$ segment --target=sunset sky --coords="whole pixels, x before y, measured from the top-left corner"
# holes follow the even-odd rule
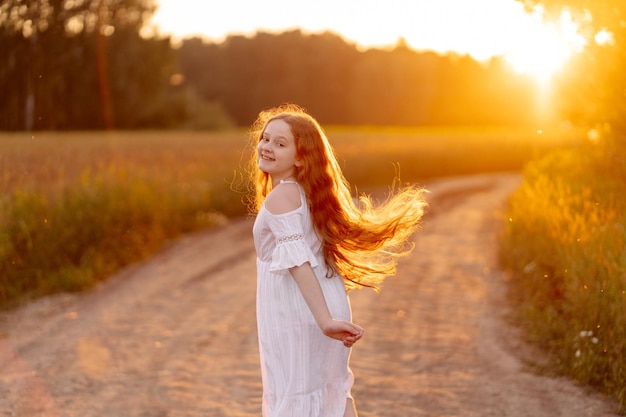
[[[518,72],[532,73],[539,78],[547,78],[561,67],[573,53],[581,48],[583,44],[570,15],[565,12],[557,22],[543,22],[540,12],[527,13],[520,2],[513,0],[331,0],[301,1],[271,0],[257,1],[231,0],[219,3],[203,0],[157,0],[159,7],[152,21],[161,34],[169,34],[176,40],[195,35],[216,41],[222,40],[229,34],[251,34],[259,30],[276,32],[297,28],[307,32],[333,31],[362,47],[377,47],[393,45],[402,36],[413,49],[469,54],[480,61],[496,55],[505,56]]]

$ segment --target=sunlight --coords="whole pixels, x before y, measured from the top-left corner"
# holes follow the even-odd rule
[[[158,0],[159,8],[151,22],[162,33],[172,34],[174,42],[189,36],[201,36],[212,41],[221,41],[230,34],[251,35],[257,31],[278,32],[297,28],[309,33],[333,31],[362,48],[379,47],[393,47],[402,37],[410,47],[420,51],[428,50],[443,53],[467,54],[481,61],[502,55],[518,73],[529,74],[544,82],[550,79],[584,43],[570,14],[565,11],[556,22],[544,21],[542,8],[536,8],[533,13],[528,13],[521,2],[513,0],[440,0],[436,1],[414,0],[397,0],[391,3],[377,0],[321,0],[294,5],[284,0],[267,0],[263,2],[247,2],[235,0],[225,3],[217,11],[214,4],[200,0]]]
[[[533,32],[526,35],[516,43],[511,51],[505,54],[505,58],[510,62],[516,72],[530,74],[542,81],[549,79],[555,72],[559,70],[571,55],[572,51],[564,44],[558,33],[552,28],[546,27],[542,27]]]
[[[615,43],[614,36],[611,32],[606,29],[602,29],[595,35],[594,39],[597,44],[602,46],[604,45],[608,45],[613,46]]]
[[[558,22],[543,22],[540,10],[531,16],[532,20],[524,22],[520,29],[526,28],[526,30],[519,30],[520,36],[511,44],[511,48],[504,55],[507,60],[513,67],[516,72],[533,75],[540,83],[545,83],[561,69],[574,53],[581,50],[585,42],[583,36],[577,33],[578,26],[573,22],[571,14],[565,10],[561,15]]]

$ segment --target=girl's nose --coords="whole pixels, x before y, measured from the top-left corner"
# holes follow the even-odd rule
[[[269,151],[270,149],[269,143],[264,141],[260,143],[259,148],[260,150],[265,151]]]

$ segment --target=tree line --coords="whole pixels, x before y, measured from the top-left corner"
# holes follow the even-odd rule
[[[151,0],[112,0],[90,1],[46,0],[5,0],[0,6],[0,48],[2,59],[0,66],[0,91],[3,98],[0,102],[0,130],[41,130],[123,128],[141,128],[162,123],[161,119],[169,116],[170,110],[167,105],[167,88],[168,74],[176,70],[177,61],[168,39],[144,39],[139,35],[145,21],[155,9]]]
[[[530,79],[514,74],[501,60],[495,59],[484,65],[467,56],[440,55],[430,52],[413,51],[401,42],[392,49],[370,49],[363,52],[334,33],[306,35],[296,30],[279,34],[257,33],[255,37],[231,36],[222,43],[206,43],[199,39],[186,40],[179,50],[181,70],[186,82],[205,100],[219,102],[238,124],[246,124],[253,120],[260,109],[284,102],[295,102],[305,107],[324,123],[337,124],[413,125],[436,124],[517,124],[533,122],[536,118],[533,89]]]
[[[413,51],[400,39],[394,48],[362,50],[333,33],[307,34],[294,30],[278,34],[258,33],[254,37],[231,36],[221,43],[207,42],[197,38],[187,40],[173,48],[169,38],[158,38],[145,32],[145,23],[155,8],[152,0],[7,0],[0,5],[0,50],[3,56],[0,66],[0,130],[125,129],[163,128],[213,128],[248,125],[261,109],[286,102],[295,102],[305,107],[325,124],[417,125],[438,124],[523,124],[536,123],[552,116],[542,112],[532,80],[511,70],[502,59],[494,58],[487,62],[478,62],[468,56]],[[567,116],[583,117],[571,111]]]

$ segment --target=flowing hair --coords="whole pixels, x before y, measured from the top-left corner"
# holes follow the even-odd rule
[[[296,156],[303,162],[295,171],[296,180],[304,189],[316,232],[323,242],[323,251],[327,269],[342,276],[347,289],[369,287],[377,290],[385,278],[396,273],[397,258],[409,253],[414,248],[410,238],[418,227],[426,205],[423,195],[423,189],[413,186],[407,186],[400,189],[393,189],[386,201],[376,207],[368,195],[360,196],[357,205],[351,195],[349,186],[336,159],[335,154],[323,130],[315,119],[298,106],[289,104],[262,111],[252,126],[250,136],[256,147],[269,121],[280,119],[289,124],[296,143]],[[271,179],[268,174],[258,169],[258,154],[254,152],[251,159],[251,176],[255,196],[250,209],[255,213],[259,211],[267,194],[271,191]]]

